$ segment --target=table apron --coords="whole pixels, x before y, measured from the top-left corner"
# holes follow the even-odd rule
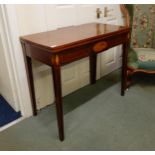
[[[66,65],[64,64],[70,63],[75,61],[89,56],[92,52],[97,54],[105,51],[108,50],[108,49],[116,46],[127,42],[127,35],[121,35],[123,36],[118,36],[117,39],[114,37],[112,37],[107,39],[103,39],[93,42],[89,44],[84,45],[79,47],[74,48],[62,51],[63,52],[58,53],[61,65]],[[98,45],[97,46],[99,45],[100,46],[96,48],[99,50],[96,51],[94,50],[94,46]]]
[[[93,41],[90,43],[79,46],[77,44],[77,47],[69,48],[65,50],[58,52],[53,52],[48,49],[43,48],[39,46],[27,43],[25,45],[26,51],[26,55],[31,58],[37,60],[50,66],[54,65],[52,62],[56,55],[59,59],[59,61],[60,65],[64,65],[75,61],[83,58],[87,57],[93,52],[97,54],[105,51],[108,49],[113,47],[124,43],[127,42],[127,33],[119,35],[115,36],[109,37],[105,39],[105,38]]]

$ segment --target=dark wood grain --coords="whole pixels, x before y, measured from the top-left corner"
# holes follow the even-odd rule
[[[53,60],[52,60],[54,65],[53,66],[52,70],[54,83],[55,100],[56,106],[57,120],[59,132],[59,138],[62,142],[64,139],[64,130],[63,115],[62,99],[61,81],[61,72],[60,68],[59,57],[56,55],[54,56],[58,58],[53,58]]]
[[[21,39],[31,43],[31,44],[35,44],[51,50],[52,52],[56,52],[61,51],[68,48],[80,46],[83,44],[87,44],[92,42],[92,40],[107,38],[107,37],[116,35],[121,34],[125,32],[128,32],[128,29],[126,27],[122,26],[111,25],[107,24],[95,23],[88,23],[90,24],[85,24],[77,26],[72,26],[64,28],[60,28],[56,30],[39,33],[25,36],[21,37]]]
[[[89,60],[90,72],[90,84],[94,84],[96,81],[96,68],[97,58],[97,54],[95,52],[91,52],[89,56]]]

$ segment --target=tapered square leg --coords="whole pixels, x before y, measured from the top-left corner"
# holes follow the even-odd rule
[[[26,53],[25,45],[26,44],[22,43],[23,54],[24,56],[25,66],[27,74],[28,85],[29,87],[31,101],[32,107],[32,111],[34,116],[38,115],[37,114],[36,97],[35,96],[34,81],[33,76],[32,65],[32,61],[30,57],[26,56],[25,52]]]
[[[37,114],[36,100],[35,93],[34,82],[33,75],[32,66],[32,62],[31,58],[27,57],[26,56],[28,69],[29,82],[30,92],[32,102],[32,106],[33,114],[35,117]]]
[[[92,52],[89,56],[89,60],[90,74],[90,84],[94,84],[96,81],[96,65],[97,67],[96,63],[97,59],[96,61],[97,57],[96,53]]]
[[[52,67],[53,77],[54,85],[55,99],[56,109],[57,119],[59,134],[59,138],[62,142],[64,139],[64,128],[63,117],[63,113],[62,98],[61,83],[61,76],[60,65],[53,65]]]

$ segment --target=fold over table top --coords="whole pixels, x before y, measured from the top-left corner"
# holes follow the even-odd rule
[[[87,43],[93,39],[99,38],[102,37],[107,37],[115,34],[124,33],[125,31],[129,31],[129,28],[122,26],[113,25],[98,23],[87,23],[89,24],[84,24],[75,26],[71,26],[57,29],[55,30],[38,33],[24,36],[20,37],[21,40],[28,42],[32,44],[39,45],[48,49],[59,51],[60,48],[61,50],[64,48],[65,48],[69,46],[75,46],[81,43],[87,42]]]

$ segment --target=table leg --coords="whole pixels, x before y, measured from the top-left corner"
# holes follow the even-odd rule
[[[27,65],[28,69],[27,70],[28,77],[29,81],[28,79],[29,83],[30,91],[32,106],[33,114],[35,117],[37,114],[36,100],[35,95],[34,81],[33,77],[32,66],[32,62],[31,58],[27,57],[26,56],[27,61]]]
[[[57,119],[59,134],[59,138],[62,142],[64,139],[64,129],[63,116],[63,112],[62,99],[61,84],[61,74],[60,65],[55,64],[55,65],[52,66],[53,77],[54,85],[55,99],[56,107]]]
[[[124,96],[126,87],[127,77],[127,51],[128,43],[127,42],[123,44],[123,48],[122,59],[122,67],[121,82],[121,96]]]
[[[35,95],[34,82],[32,68],[32,61],[30,57],[26,56],[26,53],[25,44],[22,43],[22,46],[24,58],[27,75],[27,78],[29,87],[30,95],[32,107],[32,111],[34,116],[38,115],[37,114],[36,100]]]
[[[96,81],[96,61],[97,57],[96,53],[92,52],[89,56],[89,60],[90,72],[90,84],[94,84]]]

